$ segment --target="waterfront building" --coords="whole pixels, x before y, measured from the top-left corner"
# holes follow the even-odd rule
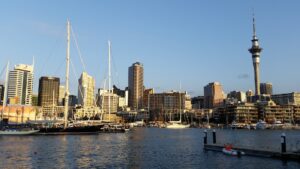
[[[41,108],[41,110],[42,116],[44,120],[51,120],[61,118],[63,118],[64,114],[64,106],[44,106],[39,108]]]
[[[271,95],[271,98],[276,104],[281,105],[300,105],[300,93],[298,92],[293,92],[291,93],[277,94]]]
[[[58,104],[59,106],[63,106],[64,105],[65,91],[65,86],[61,85],[59,87],[59,93]]]
[[[128,101],[129,107],[133,110],[137,110],[143,108],[143,97],[144,91],[144,70],[143,65],[139,62],[137,62],[133,64],[129,67],[128,72],[128,83],[129,99],[129,103]]]
[[[89,75],[85,72],[84,71],[81,75],[80,79],[77,81],[79,82],[78,89],[78,104],[80,104],[83,106],[94,106],[95,104],[94,96],[95,92],[95,81],[93,77]]]
[[[59,95],[59,91],[60,79],[57,77],[52,77],[44,76],[39,79],[39,83],[38,104],[40,106],[57,106],[58,104]]]
[[[250,90],[246,91],[246,93],[247,102],[249,102],[249,103],[253,102],[252,99],[253,95],[254,97],[254,92],[251,90]]]
[[[93,120],[100,120],[102,117],[102,112],[100,108],[96,106],[87,106],[83,107],[81,106],[78,106],[74,107],[72,111],[73,111],[75,121],[76,120],[88,119]]]
[[[78,104],[78,100],[77,96],[73,95],[69,95],[69,106],[74,106]],[[63,100],[64,102],[64,99]]]
[[[4,93],[4,89],[5,91],[4,86],[5,85],[0,85],[0,105],[3,105]]]
[[[190,98],[187,94],[186,92],[182,92],[173,91],[169,92],[159,93],[150,94],[149,100],[150,105],[149,106],[150,114],[150,118],[153,120],[159,120],[166,119],[166,118],[170,120],[175,118],[175,116],[179,118],[180,110],[183,114],[187,109],[190,110],[191,108],[191,103]]]
[[[33,69],[34,69],[33,65],[18,64],[20,65],[15,65],[14,70],[13,70],[9,72],[8,83],[8,95],[7,95],[10,104],[30,105],[31,105],[32,100],[33,80]]]
[[[38,106],[38,94],[32,94],[32,106]]]
[[[260,48],[258,39],[256,35],[255,19],[253,16],[253,31],[252,46],[248,51],[251,53],[252,57],[253,64],[254,70],[255,89],[255,95],[260,95],[260,85],[259,87],[260,81],[260,68],[259,70],[260,62],[260,54],[262,50],[262,48]]]
[[[98,88],[97,101],[97,107],[98,105],[102,109],[104,113],[109,113],[109,105],[110,107],[110,112],[112,113],[116,113],[118,111],[119,105],[119,96],[116,94],[109,92],[109,90],[99,89]]]
[[[241,91],[231,91],[231,92],[227,94],[227,99],[228,99],[234,102],[235,103],[245,102],[247,101],[246,97],[246,93]]]
[[[259,119],[264,119],[267,123],[272,124],[276,121],[280,121],[283,123],[300,124],[300,105],[277,105],[272,101],[262,101],[258,103],[246,103],[227,105],[218,108],[214,110],[213,115],[214,118],[217,119],[218,123],[229,124],[233,122],[249,124],[257,123]]]
[[[213,82],[211,83],[210,83],[204,87],[204,104],[205,108],[216,108],[214,107],[222,106],[224,99],[224,93],[222,87],[222,85],[218,82]]]
[[[113,93],[118,95],[119,101],[118,100],[119,105],[118,106],[120,110],[125,110],[128,106],[128,96],[129,98],[128,92],[128,88],[127,88],[124,90],[122,90],[118,88],[114,85],[113,86]]]
[[[122,110],[126,109],[128,106],[128,90],[125,91],[125,96],[124,97],[118,96],[119,100],[118,103],[119,103],[118,107]]]
[[[42,118],[42,114],[39,112],[41,112],[38,107],[35,107],[27,105],[8,105],[5,108],[4,112],[3,110],[3,120],[9,123],[25,123],[29,121],[27,120],[33,120],[40,119]],[[3,108],[1,105],[0,107],[0,111],[1,113]]]
[[[185,100],[185,110],[188,111],[192,110],[192,106],[191,97],[190,96],[186,94],[185,98],[184,102]]]
[[[196,96],[198,97],[193,97],[191,100],[192,108],[195,109],[203,109],[204,107],[204,96]]]
[[[260,90],[261,94],[270,95],[274,94],[273,93],[273,88],[271,83],[260,83]]]
[[[193,109],[190,111],[188,112],[196,119],[198,119],[198,121],[205,119],[206,121],[209,117],[209,119],[213,118],[213,109],[206,109],[202,108],[204,109]]]
[[[264,118],[263,119],[268,123],[271,124],[275,122],[276,121],[280,121],[283,123],[292,123],[294,122],[293,117],[294,107],[290,105],[274,105],[274,104],[272,105],[264,106],[260,112],[260,116]]]
[[[219,120],[219,123],[227,124],[231,124],[233,122],[241,123],[245,123],[249,124],[252,123],[256,123],[259,119],[258,111],[258,107],[253,103],[243,103],[239,104],[235,104],[219,107],[215,110],[213,114],[214,118]]]
[[[150,95],[153,94],[154,94],[154,89],[152,88],[148,89],[145,89],[144,92],[143,97],[143,101],[144,109],[147,109],[147,111],[150,105]]]

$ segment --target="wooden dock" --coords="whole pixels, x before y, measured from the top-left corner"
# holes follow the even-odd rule
[[[240,147],[237,147],[233,146],[233,149],[237,150],[242,151],[246,154],[244,155],[250,156],[261,157],[274,158],[286,160],[296,160],[300,162],[300,152],[287,152],[283,153],[274,151],[262,150],[256,149],[252,149]],[[215,151],[222,152],[222,150],[224,147],[224,145],[210,144],[204,144],[204,149],[210,151]]]

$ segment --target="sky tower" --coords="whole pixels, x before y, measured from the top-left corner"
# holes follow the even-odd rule
[[[252,46],[249,50],[249,51],[252,55],[253,65],[254,69],[255,83],[255,93],[256,95],[260,95],[260,75],[259,71],[260,57],[260,53],[262,50],[263,49],[259,47],[258,39],[256,35],[255,23],[255,19],[253,14],[253,39],[251,40],[252,42]]]

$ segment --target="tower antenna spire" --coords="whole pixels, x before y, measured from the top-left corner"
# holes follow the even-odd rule
[[[256,31],[255,18],[254,8],[252,9],[253,11],[252,10],[253,22],[253,39],[257,38],[256,37]]]

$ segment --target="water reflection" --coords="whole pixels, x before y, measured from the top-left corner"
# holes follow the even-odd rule
[[[44,136],[0,137],[0,168],[228,168],[232,169],[239,168],[300,168],[300,163],[288,161],[288,162],[266,158],[258,158],[245,156],[241,158],[234,158],[217,152],[205,151],[202,149],[203,145],[203,131],[199,129],[175,130],[148,128],[138,128],[128,133],[89,135],[83,136],[79,135],[59,136]],[[269,149],[280,149],[280,135],[282,131],[249,131],[243,130],[239,131],[225,130],[217,130],[217,141],[220,143],[230,142],[236,145],[250,146],[256,146]],[[300,138],[298,131],[286,131],[288,144],[296,146]],[[211,133],[209,133],[209,141],[211,141]]]

